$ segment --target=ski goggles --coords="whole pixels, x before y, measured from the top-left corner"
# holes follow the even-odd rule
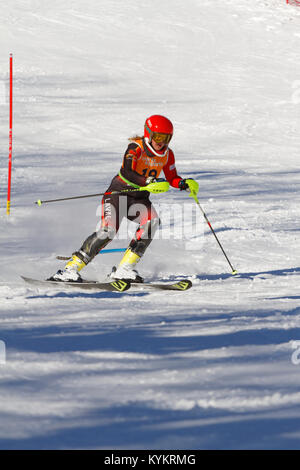
[[[153,132],[152,134],[152,138],[156,143],[161,144],[168,144],[170,141],[172,137],[172,135],[171,134],[167,134],[163,133]]]

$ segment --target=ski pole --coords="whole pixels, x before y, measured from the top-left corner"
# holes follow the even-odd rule
[[[189,196],[193,198],[201,211],[204,217],[204,218],[208,225],[215,238],[225,257],[232,271],[232,275],[236,275],[237,274],[237,270],[235,270],[223,248],[211,224],[205,212],[201,206],[197,197],[198,190],[199,184],[193,180],[189,180],[193,182],[189,186],[188,179],[187,182],[190,189],[190,193]]]
[[[119,191],[115,191],[99,193],[85,195],[77,196],[48,200],[40,200],[40,199],[34,202],[38,205],[39,207],[43,204],[57,202],[70,200],[87,198],[101,196],[108,195],[119,194],[136,191],[138,190],[134,189],[128,189],[130,190]]]
[[[198,200],[195,199],[195,201],[200,209],[209,227],[215,238],[225,257],[232,271],[232,275],[236,275],[237,274],[237,270],[235,270],[231,263],[216,234],[212,226],[200,204]]]
[[[119,195],[128,193],[132,192],[143,191],[148,191],[152,193],[160,193],[165,192],[169,190],[169,183],[166,181],[161,181],[157,182],[151,183],[146,186],[142,187],[137,186],[136,188],[118,191],[114,191],[92,194],[86,195],[61,198],[49,200],[45,200],[43,201],[39,199],[34,203],[40,206],[46,203],[50,203],[70,200],[87,198],[92,197],[108,195]]]

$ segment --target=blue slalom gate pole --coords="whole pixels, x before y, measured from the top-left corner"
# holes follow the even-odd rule
[[[104,249],[99,252],[99,254],[105,253],[120,252],[125,252],[126,250],[126,248],[117,248],[115,249]]]

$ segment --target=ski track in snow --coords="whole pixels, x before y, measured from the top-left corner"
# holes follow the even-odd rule
[[[148,449],[299,449],[300,381],[296,342],[300,340],[299,277],[299,164],[300,70],[298,54],[300,10],[286,5],[284,0],[173,2],[153,0],[152,6],[133,0],[121,3],[114,0],[53,2],[49,5],[11,0],[1,18],[0,99],[0,230],[1,250],[0,297],[1,340],[6,345],[6,362],[0,360],[0,449],[61,449],[65,448]],[[154,113],[167,114],[175,123],[173,143],[179,175],[196,178],[200,185],[199,199],[239,275],[234,277],[207,226],[201,218],[199,234],[193,236],[193,248],[187,239],[168,239],[165,224],[139,266],[146,278],[167,280],[185,277],[192,280],[195,286],[185,293],[130,291],[124,293],[92,292],[29,288],[19,275],[44,278],[61,266],[55,255],[70,255],[95,228],[100,218],[97,198],[35,207],[34,200],[103,192],[119,169],[128,137],[141,131],[145,117]],[[7,76],[9,52],[14,53],[14,122],[12,210],[9,219],[5,214],[7,166]],[[186,195],[172,190],[162,198],[151,196],[165,221],[171,208],[193,203]],[[86,277],[103,279],[121,255],[100,255],[86,269]],[[128,239],[112,241],[110,247],[126,246]],[[179,208],[174,214],[175,225],[183,224]]]

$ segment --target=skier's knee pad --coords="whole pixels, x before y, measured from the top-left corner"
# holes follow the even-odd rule
[[[97,232],[96,231],[97,238],[99,238],[101,240],[112,240],[116,234],[116,228],[112,226],[106,226],[102,228]]]
[[[137,232],[137,233],[141,232],[141,234],[140,238],[149,239],[153,239],[156,231],[158,228],[161,222],[158,216],[149,220],[144,224],[140,226]]]

